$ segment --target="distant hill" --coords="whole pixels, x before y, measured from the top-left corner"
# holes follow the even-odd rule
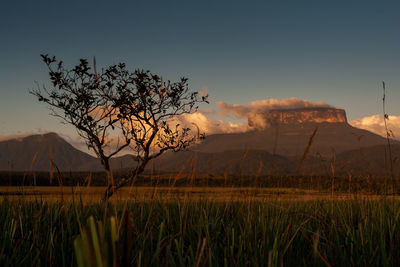
[[[331,175],[333,169],[336,175],[381,176],[385,175],[389,169],[389,158],[386,146],[386,139],[370,132],[353,127],[345,123],[317,123],[285,124],[263,130],[258,130],[242,133],[209,135],[203,142],[196,145],[189,151],[185,151],[174,153],[166,153],[153,162],[148,164],[147,171],[168,172],[190,172],[215,174],[256,175]],[[55,133],[50,133],[0,142],[0,171],[49,171],[51,157],[61,171],[87,171],[94,172],[103,170],[98,159],[75,148]],[[136,165],[131,155],[125,155],[112,160],[113,170],[130,168]],[[391,139],[394,171],[396,175],[399,173],[400,143]],[[307,157],[302,161],[302,156],[316,127],[318,128]]]
[[[337,156],[336,165],[337,170],[342,173],[349,172],[353,174],[359,175],[382,176],[389,174],[390,170],[390,157],[388,147],[385,145],[377,145],[370,147],[366,147],[349,151],[345,151]],[[393,170],[395,177],[400,178],[400,144],[391,144],[391,154]]]
[[[168,153],[157,160],[154,165],[156,170],[166,172],[202,173],[217,174],[252,175],[307,175],[330,176],[334,173],[337,176],[368,177],[374,177],[378,176],[383,177],[389,174],[390,168],[389,153],[386,145],[376,145],[376,146],[361,148],[340,153],[326,157],[322,157],[319,155],[311,154],[302,161],[302,156],[287,156],[273,155],[267,151],[259,150],[236,150],[210,153],[190,151],[172,153]],[[395,177],[400,177],[400,145],[391,145],[393,169]]]
[[[7,171],[49,171],[50,167],[50,159],[52,159],[60,171],[103,171],[102,167],[98,159],[75,148],[58,135],[54,133],[46,133],[48,134],[33,135],[23,138],[13,139],[0,142],[0,170]],[[112,165],[115,169],[127,167],[133,163],[131,156],[127,155],[112,160]]]
[[[262,130],[256,130],[243,133],[217,134],[208,136],[202,143],[192,148],[192,150],[200,152],[210,153],[234,150],[244,150],[248,149],[255,150],[264,150],[274,154],[285,156],[298,156],[303,154],[307,146],[313,131],[318,127],[315,137],[310,148],[310,154],[319,154],[325,157],[329,157],[333,151],[339,153],[360,148],[386,144],[386,139],[378,135],[368,131],[353,127],[347,123],[331,123],[326,122],[322,123],[283,124],[282,124]],[[399,145],[399,142],[394,140],[392,142]]]
[[[193,170],[202,173],[216,173],[274,175],[284,174],[297,175],[305,174],[310,175],[332,175],[332,170],[337,175],[367,175],[382,176],[387,174],[389,158],[386,148],[387,140],[380,136],[371,132],[353,127],[345,122],[301,123],[283,123],[261,130],[256,130],[243,133],[225,134],[217,134],[208,136],[203,142],[192,147],[191,151],[174,153],[169,153],[160,158],[155,165],[162,171],[180,171],[183,167],[187,173]],[[391,139],[394,171],[398,173],[397,163],[400,156],[400,142]],[[313,139],[306,158],[302,160],[303,155],[308,145],[312,134],[317,127],[317,132]]]
[[[285,174],[291,172],[288,158],[283,156],[273,155],[267,151],[259,150],[232,150],[230,151],[205,153],[205,152],[186,151],[178,152],[170,152],[157,159],[154,165],[156,169],[166,172],[170,171],[175,172],[192,172],[216,174],[222,174],[224,173],[242,175],[255,174]]]

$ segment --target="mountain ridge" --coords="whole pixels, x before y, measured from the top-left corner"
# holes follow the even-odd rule
[[[382,144],[386,144],[387,140],[383,137],[366,130],[361,129],[354,127],[347,123],[337,122],[339,123],[333,123],[325,122],[321,123],[283,124],[261,130],[250,131],[243,133],[216,134],[208,136],[202,143],[193,147],[192,150],[202,152],[222,152],[227,150],[248,149],[260,149],[269,151],[273,154],[277,154],[287,156],[301,155],[307,146],[311,136],[315,129],[317,129],[316,134],[312,141],[310,149],[312,153],[318,153],[324,156],[329,156],[334,149],[338,153],[348,150]],[[400,144],[398,141],[392,140],[392,143]]]
[[[52,164],[60,170],[64,172],[75,171],[102,171],[103,169],[98,159],[74,147],[59,135],[54,132],[43,134],[36,134],[25,137],[21,137],[7,140],[0,142],[0,170],[5,171],[49,171]],[[133,162],[132,156],[125,155],[112,159],[112,165],[116,167],[115,169],[126,168]]]
[[[184,169],[186,173],[191,171],[215,173],[277,175],[282,174],[312,174],[325,175],[329,174],[331,158],[336,155],[336,173],[344,174],[349,171],[359,174],[369,171],[372,176],[385,172],[382,161],[387,140],[371,132],[353,127],[346,123],[304,123],[296,125],[280,125],[262,130],[256,130],[243,133],[210,135],[202,142],[194,146],[188,151],[173,153],[166,153],[147,166],[147,171],[178,172]],[[56,133],[49,133],[8,140],[0,142],[0,171],[49,171],[51,158],[60,171],[102,171],[103,169],[98,159],[75,148]],[[124,169],[134,167],[135,163],[131,154],[112,159],[113,170]],[[391,140],[395,159],[400,158],[400,145],[399,141]],[[308,145],[312,132],[317,129],[305,160],[300,161]]]

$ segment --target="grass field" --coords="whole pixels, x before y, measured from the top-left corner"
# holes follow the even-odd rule
[[[396,195],[387,195],[387,196],[371,193],[366,193],[328,192],[298,188],[271,188],[249,187],[207,187],[191,186],[179,187],[157,186],[133,186],[131,187],[125,187],[118,191],[110,200],[112,202],[135,201],[158,201],[163,202],[190,201],[226,202],[257,201],[261,202],[272,201],[291,201],[332,200],[336,201],[345,200],[362,199],[375,200],[384,199],[400,200],[400,196]],[[0,186],[0,200],[13,200],[57,202],[81,202],[85,204],[91,204],[99,202],[106,188],[101,186],[97,187],[63,186],[65,187],[37,186],[26,186],[22,187],[10,186]]]
[[[116,246],[116,253],[119,264],[131,266],[340,266],[400,266],[400,202],[397,196],[385,196],[373,194],[336,192],[330,193],[296,188],[216,187],[140,187],[126,188],[116,195],[108,205],[103,205],[98,202],[104,187],[1,187],[0,224],[3,230],[0,235],[0,260],[3,266],[76,266],[76,257],[73,244],[91,216],[102,225],[106,225],[108,218],[115,218],[119,240]]]

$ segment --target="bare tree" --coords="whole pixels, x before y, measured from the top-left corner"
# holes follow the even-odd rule
[[[177,151],[184,150],[197,139],[205,137],[198,132],[195,135],[190,133],[190,128],[182,126],[176,122],[175,118],[180,115],[193,113],[198,109],[198,104],[202,102],[207,102],[208,95],[199,96],[198,92],[190,92],[187,78],[181,78],[179,82],[163,81],[161,77],[153,74],[148,71],[139,70],[135,70],[131,75],[128,83],[118,87],[109,96],[113,106],[118,108],[118,114],[122,127],[122,131],[129,136],[130,146],[134,154],[137,164],[134,171],[134,176],[143,172],[148,162],[159,156],[166,151]],[[118,184],[109,186],[107,191],[105,197],[112,195],[114,191],[130,182],[133,176],[128,179],[122,179]]]
[[[42,101],[49,105],[53,115],[74,126],[79,134],[85,141],[89,149],[93,149],[99,159],[107,175],[108,186],[102,200],[108,199],[116,190],[132,181],[134,177],[143,172],[148,162],[167,151],[179,151],[185,149],[197,139],[204,135],[190,133],[190,128],[181,126],[177,123],[176,116],[193,113],[198,109],[198,103],[207,102],[207,95],[199,96],[198,92],[190,91],[187,78],[181,78],[179,82],[164,81],[160,76],[141,70],[129,71],[124,63],[113,65],[97,73],[95,59],[91,70],[86,59],[81,59],[80,64],[71,69],[65,68],[62,61],[57,61],[55,57],[41,55],[44,62],[48,68],[52,87],[49,89],[44,86],[30,92]],[[114,183],[111,168],[110,159],[122,150],[128,147],[132,149],[136,163],[134,167],[133,175]],[[117,138],[117,142],[111,143],[111,138]]]

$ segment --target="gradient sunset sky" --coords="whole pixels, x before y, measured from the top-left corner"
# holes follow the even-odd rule
[[[217,109],[216,102],[221,101],[231,104],[245,104],[257,100],[295,97],[315,102],[322,101],[339,108],[345,108],[349,121],[382,113],[382,79],[387,83],[387,113],[400,116],[400,3],[395,1],[320,1],[128,1],[9,1],[3,1],[0,10],[0,91],[0,136],[52,131],[74,136],[74,128],[60,124],[58,119],[49,116],[49,111],[43,103],[39,103],[28,91],[36,86],[35,81],[41,85],[48,84],[47,70],[40,57],[43,52],[56,56],[70,66],[78,63],[80,58],[92,58],[96,56],[98,66],[106,66],[123,61],[130,67],[148,69],[170,80],[175,80],[182,76],[188,77],[192,90],[204,90],[208,88],[211,104],[202,108]],[[221,119],[229,121],[236,118],[226,117]]]

